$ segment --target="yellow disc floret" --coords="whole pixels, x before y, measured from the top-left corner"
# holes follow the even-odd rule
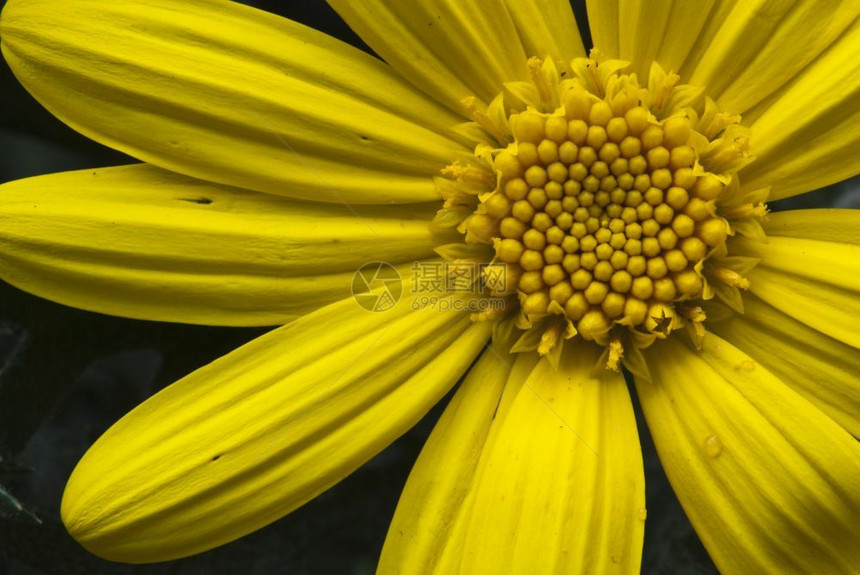
[[[704,316],[696,304],[715,296],[714,282],[723,282],[716,292],[747,287],[739,273],[714,261],[730,260],[726,243],[732,229],[729,218],[736,214],[748,216],[756,210],[742,209],[744,198],[738,198],[736,170],[749,160],[746,133],[733,118],[717,111],[715,105],[698,90],[682,85],[655,64],[647,88],[640,86],[635,75],[618,75],[625,63],[592,58],[573,61],[574,78],[562,80],[549,60],[542,64],[533,89],[519,88],[523,106],[508,106],[500,96],[482,118],[504,117],[496,132],[507,134],[505,140],[478,146],[476,154],[495,175],[496,186],[477,195],[473,213],[460,226],[468,244],[492,245],[492,259],[507,266],[513,279],[507,290],[519,300],[519,328],[558,331],[560,325],[566,325],[565,338],[578,336],[608,346],[610,366],[618,363],[622,339],[631,339],[640,346]],[[544,340],[541,353],[553,347]]]

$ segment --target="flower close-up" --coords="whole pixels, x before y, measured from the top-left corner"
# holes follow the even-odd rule
[[[94,555],[125,564],[170,561],[224,545],[280,519],[334,486],[403,435],[454,390],[408,477],[379,557],[378,573],[639,573],[648,521],[662,510],[648,506],[636,403],[673,490],[712,561],[722,573],[851,573],[860,568],[860,227],[860,211],[849,209],[775,209],[772,204],[838,183],[860,174],[860,4],[855,0],[588,1],[584,40],[568,0],[327,0],[373,54],[286,18],[226,0],[8,0],[0,16],[0,49],[17,80],[51,114],[86,137],[138,160],[130,165],[41,175],[0,184],[0,279],[21,290],[70,307],[130,319],[210,326],[280,326],[178,380],[128,412],[91,446],[67,481],[60,514],[69,534]]]

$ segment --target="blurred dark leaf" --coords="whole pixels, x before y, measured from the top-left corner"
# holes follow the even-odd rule
[[[40,524],[43,522],[37,516],[23,507],[21,503],[4,488],[0,485],[0,519],[15,522],[20,522]]]
[[[21,352],[25,344],[26,336],[26,332],[19,326],[11,322],[0,320],[0,382],[2,382],[3,375],[9,369]]]

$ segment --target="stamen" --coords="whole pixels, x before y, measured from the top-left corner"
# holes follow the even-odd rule
[[[469,96],[460,101],[462,105],[469,113],[471,118],[499,142],[504,142],[508,140],[507,136],[504,132],[502,128],[487,115],[486,109],[480,101],[475,96]]]
[[[748,290],[750,286],[749,280],[734,270],[719,266],[713,265],[708,267],[708,271],[713,277],[730,286],[745,290]]]
[[[452,164],[443,168],[442,173],[444,175],[463,182],[468,182],[484,184],[490,184],[494,183],[495,179],[492,173],[480,168],[473,166],[466,166],[457,161]]]
[[[619,371],[619,365],[623,357],[624,353],[623,345],[618,337],[615,337],[609,342],[606,368],[612,371]]]
[[[762,221],[766,221],[769,211],[767,207],[764,203],[759,203],[756,205],[750,203],[730,208],[725,210],[724,215],[727,218],[753,218]]]
[[[559,341],[562,330],[563,324],[559,323],[553,323],[542,335],[537,350],[541,356],[547,355],[555,348]]]
[[[533,57],[528,60],[527,64],[531,79],[538,91],[541,101],[546,104],[552,103],[554,99],[554,95],[551,91],[551,88],[543,73],[542,67],[543,61],[537,57]]]

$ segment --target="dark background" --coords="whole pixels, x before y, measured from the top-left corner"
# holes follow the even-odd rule
[[[75,574],[219,574],[223,573],[372,574],[402,486],[410,469],[443,406],[438,406],[416,427],[342,483],[284,519],[238,541],[189,559],[148,566],[126,566],[103,561],[83,551],[66,533],[57,515],[65,479],[88,446],[111,424],[153,392],[265,331],[261,329],[212,328],[127,320],[78,311],[36,298],[0,282],[0,575]],[[0,182],[44,173],[130,163],[135,160],[83,138],[44,111],[16,81],[5,63],[0,60]],[[646,466],[648,514],[643,573],[717,573],[680,508],[664,476],[646,429],[640,424]],[[322,0],[298,3],[259,0],[246,3],[298,20],[362,48],[368,49]],[[831,205],[859,207],[851,182],[793,200],[792,207]],[[573,1],[581,28],[586,22],[582,1]]]

